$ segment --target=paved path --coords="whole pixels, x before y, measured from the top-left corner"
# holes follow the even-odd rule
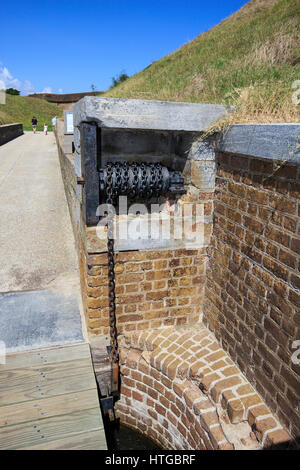
[[[26,132],[24,135],[0,147],[0,341],[5,341],[8,351],[36,348],[71,342],[82,341],[81,318],[81,307],[77,258],[69,213],[62,180],[54,135],[51,132],[48,136],[38,133]]]

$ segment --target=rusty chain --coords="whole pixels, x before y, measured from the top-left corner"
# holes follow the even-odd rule
[[[114,253],[114,216],[112,208],[108,209],[108,221],[107,244],[108,268],[109,311],[110,336],[111,352],[111,359],[113,363],[118,363],[119,354],[118,347],[116,321],[115,294],[115,275],[114,268],[115,264]],[[107,178],[106,182],[107,204],[113,205],[115,201],[113,182],[112,165],[107,165]]]

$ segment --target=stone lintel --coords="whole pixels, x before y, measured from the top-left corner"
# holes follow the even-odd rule
[[[270,159],[278,161],[285,161],[289,163],[300,164],[300,124],[294,123],[284,123],[282,124],[238,124],[233,126],[219,137],[217,147],[219,151],[249,156],[266,159]]]
[[[111,98],[85,97],[74,105],[73,111],[74,115],[74,126],[78,127],[81,122],[97,122],[98,127],[122,129],[140,129],[201,132],[205,130],[219,119],[224,117],[229,112],[233,110],[233,107],[211,104],[183,103],[175,102]]]

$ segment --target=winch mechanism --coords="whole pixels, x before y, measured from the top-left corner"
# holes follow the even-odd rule
[[[100,194],[102,199],[108,204],[114,205],[119,196],[126,196],[132,200],[149,200],[153,198],[157,198],[168,193],[175,195],[185,193],[183,176],[181,172],[170,170],[158,163],[148,164],[143,163],[111,162],[106,164],[105,168],[100,170]],[[111,420],[113,415],[113,397],[119,396],[119,358],[116,321],[115,295],[114,256],[113,219],[113,211],[108,211],[108,231],[107,235],[108,269],[109,305],[110,339],[109,353],[112,366],[111,396],[101,400],[104,409],[107,409]]]
[[[111,189],[113,198],[120,196],[127,196],[131,199],[139,199],[148,200],[154,197],[159,197],[167,193],[180,194],[185,193],[184,184],[184,179],[181,172],[176,171],[172,171],[158,163],[151,164],[120,162],[114,163],[107,163],[106,167],[100,170],[100,190],[102,195],[108,195]]]

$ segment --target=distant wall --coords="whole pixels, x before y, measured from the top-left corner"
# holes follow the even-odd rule
[[[72,93],[66,94],[44,93],[35,93],[27,96],[35,98],[43,99],[49,102],[57,105],[61,108],[65,110],[72,110],[74,104],[86,96],[92,96],[96,94],[99,95],[105,92],[100,91],[94,91],[96,92],[92,92]]]
[[[0,126],[0,145],[2,145],[19,136],[23,134],[23,126],[20,122],[16,124],[9,124]]]

